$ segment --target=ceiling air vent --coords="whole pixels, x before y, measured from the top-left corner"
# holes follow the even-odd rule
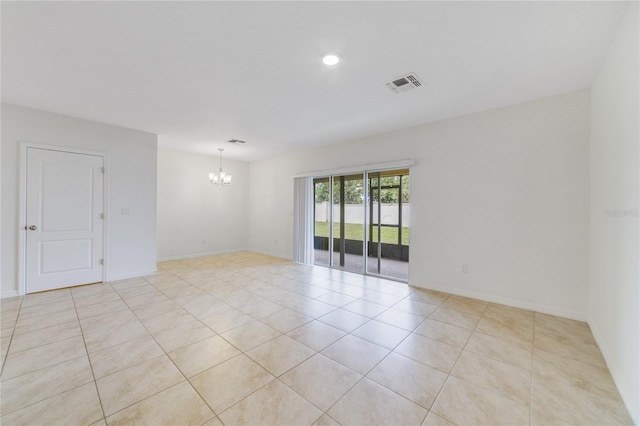
[[[408,91],[422,86],[422,83],[414,72],[403,76],[386,83],[386,86],[395,93],[397,94]]]
[[[237,144],[239,144],[237,143],[244,144],[246,143],[246,141],[236,139],[232,139],[227,141],[230,143]]]

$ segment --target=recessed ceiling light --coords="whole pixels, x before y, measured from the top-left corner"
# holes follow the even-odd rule
[[[330,65],[328,66],[336,65],[340,61],[340,57],[335,53],[329,53],[324,56],[322,60],[325,65]]]

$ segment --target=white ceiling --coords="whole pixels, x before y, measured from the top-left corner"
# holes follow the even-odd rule
[[[161,146],[211,154],[223,146],[227,157],[250,161],[294,149],[327,144],[589,87],[628,4],[615,2],[9,2],[2,1],[2,101],[157,133]],[[385,82],[413,71],[425,82],[424,87],[397,95],[385,87]],[[322,54],[331,51],[339,52],[343,62],[331,69],[321,63]],[[245,147],[224,142],[231,137],[248,141]]]

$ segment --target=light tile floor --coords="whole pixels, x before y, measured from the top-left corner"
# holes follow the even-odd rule
[[[398,279],[406,282],[408,279],[409,265],[408,261],[404,261],[380,258],[380,268],[378,268],[378,261],[377,257],[368,257],[367,272],[371,274],[378,274],[386,277]],[[364,265],[362,254],[358,255],[345,253],[344,265],[343,269],[353,272],[361,273]],[[314,263],[321,265],[329,265],[329,254],[328,250],[322,250],[314,249]],[[340,264],[339,253],[334,253],[334,263]]]
[[[361,425],[632,424],[588,326],[584,323],[412,287],[390,281],[318,267],[305,266],[262,255],[246,252],[159,264],[160,273],[148,277],[41,293],[1,301],[2,348],[1,421],[3,425],[73,424],[270,425]]]

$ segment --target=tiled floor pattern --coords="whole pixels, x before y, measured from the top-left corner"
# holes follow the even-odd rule
[[[395,282],[317,267],[304,266],[253,253],[239,253],[159,264],[160,273],[149,277],[42,293],[2,301],[2,425],[72,424],[227,425],[309,425],[590,424],[632,424],[587,324],[435,292],[418,290]]]
[[[395,260],[380,258],[380,268],[378,268],[378,261],[377,257],[369,257],[367,261],[367,272],[373,274],[377,274],[402,281],[408,281],[409,263],[406,261]],[[344,258],[344,270],[354,272],[361,273],[363,269],[363,256],[353,254],[345,253]],[[314,249],[314,264],[329,266],[329,251]],[[339,257],[339,252],[334,253],[334,260],[336,264],[340,264]]]

